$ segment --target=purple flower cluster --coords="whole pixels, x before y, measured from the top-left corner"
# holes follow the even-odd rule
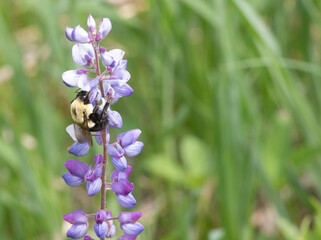
[[[83,238],[87,240],[93,240],[87,234],[89,226],[88,217],[94,217],[95,221],[93,228],[97,237],[101,239],[114,237],[116,233],[116,228],[114,220],[119,222],[123,235],[117,240],[134,240],[145,228],[137,221],[143,214],[139,212],[122,212],[116,217],[112,216],[112,211],[106,208],[106,190],[110,190],[114,193],[119,204],[125,208],[132,208],[136,205],[136,201],[132,194],[135,185],[128,180],[132,167],[128,165],[126,157],[134,157],[140,153],[144,144],[137,140],[141,133],[139,129],[130,130],[119,134],[116,142],[109,144],[110,137],[109,127],[118,129],[122,128],[123,122],[121,115],[116,111],[112,110],[111,106],[117,102],[121,97],[128,97],[133,93],[133,89],[127,84],[131,76],[127,69],[127,60],[123,60],[125,52],[119,49],[107,50],[99,45],[100,41],[105,38],[112,28],[111,21],[107,18],[103,18],[98,27],[90,13],[87,20],[88,32],[79,25],[73,28],[67,26],[65,33],[68,40],[76,43],[72,48],[72,57],[75,63],[81,67],[80,69],[68,70],[61,75],[65,86],[78,88],[89,96],[85,106],[85,110],[81,113],[87,126],[83,127],[76,121],[65,129],[74,141],[68,152],[78,157],[87,155],[92,145],[92,136],[94,136],[97,143],[103,146],[104,155],[95,155],[93,166],[84,162],[76,160],[69,160],[64,163],[68,171],[61,176],[70,187],[78,187],[85,182],[88,196],[93,196],[100,192],[101,208],[94,214],[87,214],[81,209],[64,215],[63,219],[71,224],[66,236],[75,239]],[[107,117],[103,118],[106,124],[101,128],[90,128],[87,122],[98,119],[97,115],[91,118],[85,114],[94,109],[96,114],[107,111]],[[111,160],[115,168],[110,177],[110,182],[106,181],[107,161],[107,153],[111,156]],[[105,69],[101,72],[100,61]],[[93,134],[89,129],[96,129]]]

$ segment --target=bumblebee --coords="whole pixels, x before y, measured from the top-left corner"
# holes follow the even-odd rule
[[[100,131],[105,129],[108,123],[108,116],[107,112],[109,105],[107,101],[102,108],[97,101],[95,107],[91,104],[90,99],[91,94],[86,91],[81,91],[77,93],[77,94],[75,99],[71,103],[71,107],[70,107],[72,119],[74,120],[75,134],[78,142],[82,143],[87,142],[92,146],[92,140],[90,132],[95,132]]]

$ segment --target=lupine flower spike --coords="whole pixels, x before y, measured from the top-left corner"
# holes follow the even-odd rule
[[[139,212],[121,212],[117,217],[113,217],[112,211],[106,208],[106,190],[112,190],[119,204],[125,208],[132,208],[137,204],[132,192],[135,186],[128,180],[132,167],[128,165],[126,157],[134,157],[140,153],[144,144],[137,140],[141,133],[139,129],[130,130],[119,134],[116,142],[109,144],[110,135],[109,128],[121,129],[123,125],[123,120],[120,113],[111,109],[120,98],[130,96],[134,91],[127,83],[132,75],[126,70],[127,60],[123,60],[125,52],[119,49],[106,50],[106,48],[99,46],[101,40],[105,38],[112,29],[110,18],[103,18],[97,27],[93,17],[89,14],[87,21],[88,32],[79,25],[73,28],[66,27],[65,34],[68,40],[75,43],[72,49],[72,57],[74,62],[79,65],[79,69],[68,70],[61,74],[63,82],[67,87],[78,88],[76,96],[71,105],[71,113],[74,123],[68,126],[66,130],[74,142],[68,149],[69,153],[78,157],[87,156],[93,143],[92,137],[94,136],[97,144],[102,145],[104,155],[97,154],[90,163],[73,159],[65,161],[66,172],[62,176],[66,184],[72,187],[78,187],[85,183],[88,196],[93,196],[100,192],[100,206],[95,214],[87,214],[81,209],[74,211],[63,216],[63,219],[71,224],[66,236],[74,239],[95,240],[87,234],[90,227],[99,239],[112,238],[116,235],[116,227],[113,221],[118,221],[123,234],[118,240],[134,240],[144,229],[143,225],[136,221],[143,215]],[[108,153],[111,157],[111,160],[115,168],[110,177],[110,183],[106,178]],[[89,226],[88,217],[93,217],[95,221],[94,226]],[[100,66],[106,68],[101,70]]]

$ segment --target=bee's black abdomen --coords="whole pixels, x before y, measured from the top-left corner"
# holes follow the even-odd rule
[[[91,128],[88,130],[93,131],[99,131],[103,130],[107,127],[108,121],[108,117],[107,110],[109,105],[110,104],[106,103],[102,111],[100,110],[98,106],[95,107],[93,113],[89,115],[89,120],[90,120],[96,124]]]
[[[94,127],[93,127],[88,130],[93,131],[100,131],[105,129],[108,123],[108,121],[107,114],[104,118],[102,115],[103,114],[93,113],[91,115],[90,113],[89,119],[93,122],[95,123]]]

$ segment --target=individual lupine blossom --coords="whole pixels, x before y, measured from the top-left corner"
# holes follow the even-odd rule
[[[107,69],[110,77],[104,78],[109,81],[104,81],[104,89],[105,93],[111,101],[109,102],[112,104],[116,103],[120,97],[125,97],[129,96],[133,93],[133,89],[126,83],[130,78],[130,73],[126,70],[127,64],[127,60],[123,60],[123,55],[124,57],[125,52],[119,49],[114,49],[107,52],[105,48],[101,47],[100,52],[103,64]]]
[[[97,237],[102,238],[106,237],[108,238],[112,238],[116,233],[116,228],[114,224],[113,225],[113,220],[109,220],[112,218],[112,212],[110,211],[100,210],[96,212],[95,219],[96,222],[94,226],[94,230],[97,236]]]
[[[92,196],[97,194],[100,190],[102,185],[101,178],[102,169],[103,157],[102,155],[95,155],[95,165],[93,169],[92,170],[90,165],[90,168],[87,163],[78,161],[76,160],[69,160],[64,163],[66,167],[69,172],[62,175],[62,176],[66,183],[67,184],[72,187],[77,187],[81,185],[82,183],[87,182],[86,187],[88,195],[88,196]]]
[[[68,231],[67,232],[67,237],[75,239],[78,239],[83,237],[87,234],[88,228],[88,218],[86,214],[85,214],[83,210],[80,209],[65,215],[63,217],[64,220],[72,224],[72,225]]]
[[[128,156],[129,157],[133,157],[137,155],[141,152],[142,148],[145,145],[141,142],[137,140],[140,134],[141,134],[141,130],[137,129],[133,129],[126,132],[122,133],[117,136],[117,142],[108,145],[107,150],[108,148],[108,152],[112,157],[112,162],[115,167],[116,168],[121,171],[125,171],[127,167],[127,161],[124,155]]]
[[[110,104],[107,110],[108,123],[105,131],[93,133],[95,137],[97,144],[107,147],[108,152],[112,158],[112,162],[116,169],[112,173],[110,177],[111,182],[102,182],[103,172],[103,168],[106,159],[101,155],[95,155],[94,162],[94,166],[88,164],[77,160],[69,160],[65,162],[65,166],[68,172],[61,175],[68,186],[77,187],[86,182],[86,188],[89,196],[93,196],[99,192],[103,185],[105,190],[110,190],[115,193],[118,203],[125,208],[132,208],[136,205],[136,201],[132,194],[134,186],[128,179],[132,167],[127,165],[127,161],[125,156],[132,157],[138,155],[141,151],[144,144],[137,140],[142,131],[135,129],[119,134],[115,143],[108,144],[110,139],[109,128],[122,128],[123,122],[121,115],[118,112],[111,109],[111,105],[115,104],[121,97],[128,97],[133,93],[133,89],[126,83],[130,80],[131,75],[126,69],[128,61],[123,59],[125,52],[119,49],[115,49],[107,50],[103,47],[99,46],[99,42],[106,37],[112,28],[111,21],[107,18],[103,18],[97,29],[95,21],[89,13],[87,21],[88,32],[79,25],[73,28],[67,27],[64,33],[69,41],[76,43],[72,48],[72,57],[74,61],[81,68],[65,71],[62,75],[63,83],[68,87],[74,87],[89,92],[89,101],[95,107],[97,103],[100,110],[107,102]],[[94,217],[95,221],[93,228],[97,237],[101,239],[114,237],[116,233],[116,228],[114,224],[114,220],[118,220],[124,235],[117,240],[134,240],[145,228],[137,221],[142,215],[142,213],[136,212],[121,212],[118,217],[112,217],[112,211],[101,206],[99,210],[94,214],[87,214],[80,209],[63,216],[64,220],[72,224],[67,233],[67,237],[76,239],[81,238],[85,240],[95,240],[91,236],[87,235],[88,229],[88,217]],[[68,152],[78,157],[87,155],[93,143],[88,138],[77,135],[81,142],[77,140],[75,132],[75,125],[71,124],[65,129],[74,141]],[[105,68],[100,72],[100,61]],[[101,195],[101,199],[105,199],[104,195]],[[106,135],[106,139],[101,138]]]
[[[137,222],[136,222],[142,215],[142,213],[138,212],[121,212],[118,218],[119,223],[120,221],[120,226],[122,230],[124,233],[124,235],[120,238],[117,240],[132,239],[136,239],[137,235],[139,235],[144,229],[143,225]]]
[[[111,190],[115,193],[116,197],[117,200],[120,205],[125,208],[132,208],[136,205],[136,201],[132,194],[131,193],[134,188],[134,185],[130,182],[128,181],[129,175],[131,171],[131,166],[127,166],[126,170],[124,172],[120,171],[117,169],[114,170],[110,177],[111,181]]]

